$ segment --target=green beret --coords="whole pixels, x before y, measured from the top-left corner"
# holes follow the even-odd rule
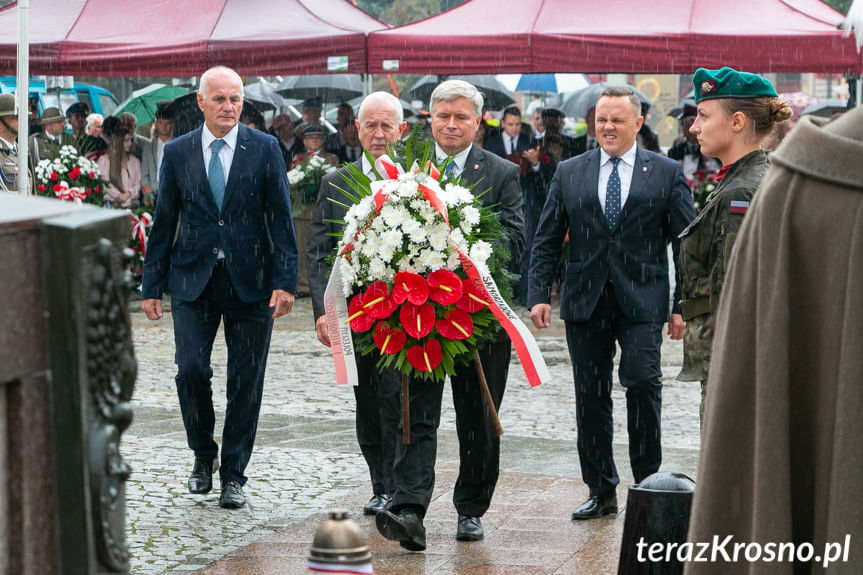
[[[751,73],[739,72],[727,66],[719,70],[707,70],[701,67],[694,73],[693,80],[696,104],[703,100],[721,98],[753,98],[767,96],[774,97],[778,96],[770,82],[761,76]]]

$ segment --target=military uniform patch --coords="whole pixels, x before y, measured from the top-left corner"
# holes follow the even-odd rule
[[[747,212],[750,202],[748,201],[731,201],[729,211],[730,213],[739,214],[744,214]]]

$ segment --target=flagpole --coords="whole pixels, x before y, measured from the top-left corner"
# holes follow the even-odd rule
[[[17,81],[18,135],[18,159],[19,165],[17,185],[18,191],[26,195],[33,193],[30,187],[28,156],[29,148],[28,144],[29,120],[29,12],[30,0],[18,0],[17,6],[18,24],[17,67]]]

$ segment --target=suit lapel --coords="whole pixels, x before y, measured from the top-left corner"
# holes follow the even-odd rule
[[[234,151],[229,174],[225,189],[225,194],[223,200],[223,209],[227,206],[234,188],[239,177],[240,167],[248,165],[246,158],[250,152],[248,151],[249,129],[241,124],[239,127],[236,149]]]
[[[645,188],[653,167],[648,154],[640,146],[636,148],[636,157],[627,201],[624,205],[617,225],[626,218],[631,208],[634,204],[633,199],[638,197]]]
[[[599,148],[591,151],[587,159],[588,163],[586,171],[587,177],[583,179],[584,191],[594,204],[594,209],[598,210],[600,214],[604,212],[599,201],[598,188],[600,165],[600,157]]]
[[[485,163],[485,157],[478,147],[474,145],[468,155],[465,162],[461,176],[463,181],[470,186],[474,186],[484,180],[486,168]],[[475,189],[474,187],[473,192],[476,195],[486,190],[483,189]]]

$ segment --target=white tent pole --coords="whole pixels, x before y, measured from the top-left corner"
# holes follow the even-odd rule
[[[29,120],[29,12],[30,0],[18,0],[17,8],[18,20],[17,71],[18,140],[18,151],[19,167],[17,185],[19,192],[28,195],[34,192],[29,185],[28,144]]]

